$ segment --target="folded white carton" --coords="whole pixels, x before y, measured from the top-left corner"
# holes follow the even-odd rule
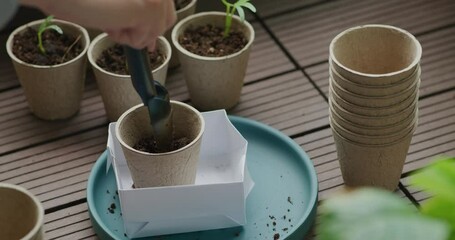
[[[231,123],[224,110],[215,111],[202,113],[205,121],[205,129],[202,141],[195,185],[174,186],[132,189],[133,182],[126,161],[119,143],[115,136],[115,123],[111,123],[109,127],[108,147],[109,153],[107,168],[113,163],[117,184],[125,230],[128,237],[133,238],[196,231],[233,227],[246,224],[245,201],[255,183],[251,180],[245,161],[247,148],[247,142]]]

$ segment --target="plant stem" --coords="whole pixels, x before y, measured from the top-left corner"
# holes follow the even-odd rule
[[[69,46],[62,57],[61,62],[63,63],[64,60],[66,56],[69,52],[75,45],[80,39],[81,37],[81,35],[78,35],[78,36],[74,42]]]
[[[226,12],[225,27],[223,36],[224,38],[228,36],[230,31],[232,20],[232,16],[235,11],[235,9],[233,4],[231,4],[225,0],[222,0],[223,3],[226,7]],[[232,7],[232,11],[231,9]]]
[[[42,39],[42,32],[38,32],[38,47],[41,53],[44,55],[46,54],[45,50],[43,46]]]

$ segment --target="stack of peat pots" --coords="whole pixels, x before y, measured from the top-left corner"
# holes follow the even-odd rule
[[[365,25],[346,30],[335,37],[330,44],[330,88],[329,93],[330,123],[336,145],[338,157],[345,184],[349,186],[372,186],[393,190],[397,187],[413,134],[418,124],[418,101],[421,69],[419,64],[422,53],[421,45],[413,35],[399,28],[383,25]]]

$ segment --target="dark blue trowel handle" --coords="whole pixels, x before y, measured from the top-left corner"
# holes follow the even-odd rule
[[[158,148],[164,150],[170,146],[172,138],[172,124],[171,119],[172,112],[169,95],[166,88],[152,78],[152,72],[150,68],[149,55],[147,49],[138,50],[128,46],[124,46],[124,49],[127,61],[129,71],[133,85],[145,106],[147,106],[149,110],[150,119],[154,132],[155,139],[157,142]]]

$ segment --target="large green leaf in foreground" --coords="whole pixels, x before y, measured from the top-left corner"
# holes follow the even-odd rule
[[[418,212],[415,208],[391,193],[382,190],[372,189],[361,189],[348,194],[341,195],[325,201],[321,208],[321,223],[318,229],[319,239],[324,240],[399,240],[407,239],[420,240],[447,240],[449,235],[449,227],[444,222],[424,216]]]
[[[419,172],[411,177],[411,184],[421,188],[433,195],[433,197],[424,202],[421,209],[422,213],[431,217],[442,220],[449,224],[451,229],[451,235],[450,240],[455,240],[455,158],[442,158],[435,163]]]

